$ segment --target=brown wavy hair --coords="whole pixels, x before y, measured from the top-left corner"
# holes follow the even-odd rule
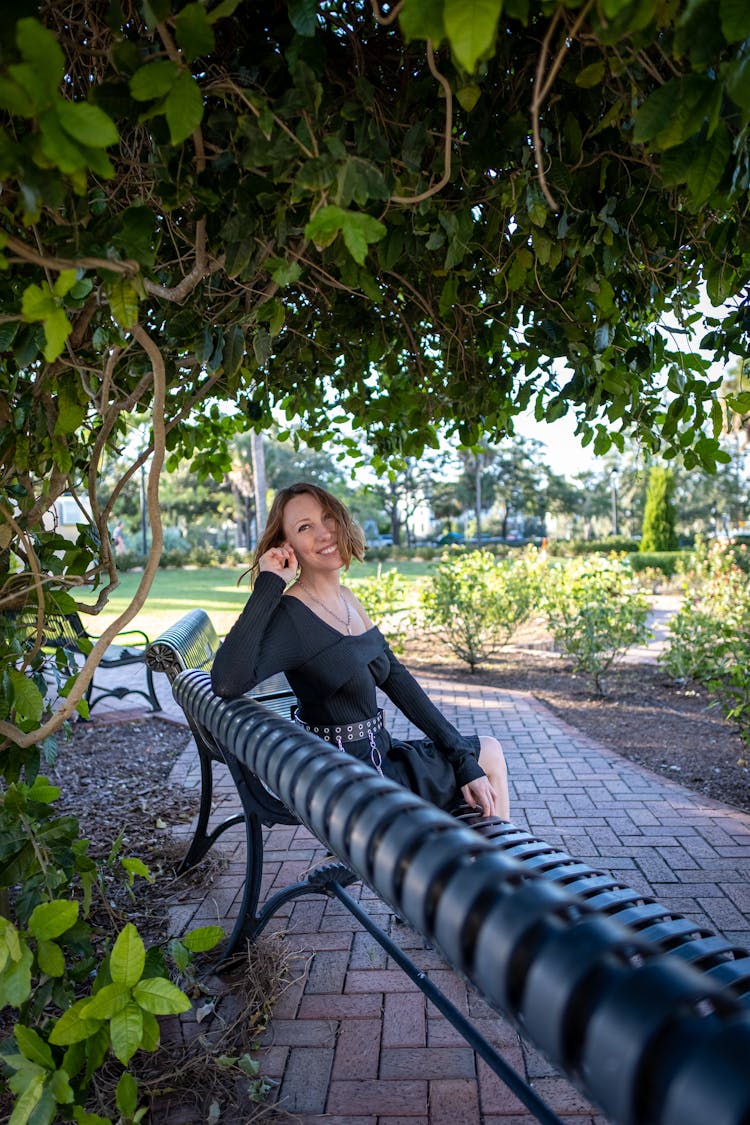
[[[337,526],[337,545],[347,570],[353,557],[363,562],[365,549],[364,533],[344,504],[322,487],[304,481],[295,483],[278,491],[271,506],[265,528],[258,541],[249,573],[253,583],[258,576],[260,558],[269,549],[281,545],[286,538],[283,526],[283,517],[286,506],[293,497],[308,494],[317,499],[326,513],[333,517]]]

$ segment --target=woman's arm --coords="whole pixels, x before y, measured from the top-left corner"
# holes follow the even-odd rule
[[[477,761],[475,749],[445,717],[433,703],[412,675],[386,645],[385,647],[390,666],[389,677],[379,685],[407,718],[431,739],[453,766],[458,786],[461,787],[486,776]]]
[[[218,650],[211,672],[213,690],[219,695],[226,698],[236,697],[248,691],[258,683],[272,675],[292,667],[299,648],[286,620],[273,620],[287,582],[280,573],[261,571],[243,611]]]

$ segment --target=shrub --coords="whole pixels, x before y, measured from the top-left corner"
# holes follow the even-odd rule
[[[638,552],[640,545],[639,540],[624,536],[612,536],[599,539],[583,540],[549,540],[546,548],[548,555],[568,557],[595,554],[624,554]]]
[[[535,552],[523,555],[516,562],[498,562],[489,551],[457,551],[445,556],[420,591],[420,603],[425,623],[438,631],[452,652],[470,666],[471,671],[509,641],[514,632],[528,617],[535,604],[538,587],[538,559]]]
[[[671,551],[677,548],[677,539],[675,527],[675,511],[673,502],[674,484],[674,476],[672,470],[663,466],[652,466],[649,474],[641,542],[641,550],[645,552],[656,552]]]
[[[575,561],[550,571],[550,580],[547,584],[543,603],[549,626],[558,648],[572,659],[574,670],[590,677],[598,693],[603,692],[601,678],[617,656],[633,645],[645,641],[650,634],[646,623],[649,606],[643,591],[635,585],[629,568],[616,560],[599,558]]]
[[[670,644],[659,659],[670,675],[681,680],[692,680],[703,685],[718,701],[726,717],[737,723],[740,735],[745,743],[750,743],[750,587],[746,573],[734,560],[734,551],[729,545],[701,543],[697,552],[692,591],[670,623]]]
[[[673,577],[678,573],[683,572],[689,567],[692,556],[690,551],[668,551],[650,552],[640,551],[627,554],[627,562],[634,573],[641,573],[647,570],[657,570],[667,577]]]
[[[353,580],[352,585],[369,616],[376,622],[383,625],[384,630],[388,633],[389,642],[394,651],[401,651],[409,626],[402,616],[410,611],[407,599],[409,584],[396,570],[383,573],[379,567],[377,576]]]

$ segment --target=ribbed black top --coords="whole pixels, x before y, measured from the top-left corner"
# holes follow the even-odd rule
[[[475,758],[476,750],[437,709],[407,669],[396,659],[377,626],[358,636],[347,636],[327,624],[298,598],[282,596],[286,585],[281,576],[261,571],[246,606],[219,649],[211,672],[214,691],[224,698],[238,697],[275,673],[284,672],[300,704],[300,712],[305,721],[314,725],[345,724],[374,716],[378,707],[376,689],[380,688],[415,726],[431,739],[454,767],[458,787],[484,775]]]

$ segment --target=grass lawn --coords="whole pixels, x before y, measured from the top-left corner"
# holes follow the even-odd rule
[[[202,608],[208,613],[220,635],[226,633],[243,608],[249,594],[247,577],[239,587],[236,582],[242,572],[242,567],[228,568],[167,569],[158,571],[144,607],[129,627],[142,629],[152,640],[191,608]],[[106,625],[125,609],[134,595],[141,577],[141,573],[129,572],[121,575],[120,585],[111,597],[104,611],[94,619],[87,619],[87,624],[93,633],[100,633]],[[403,561],[398,563],[386,562],[380,564],[383,572],[396,569],[407,579],[414,581],[430,572],[430,563],[416,561]],[[357,579],[375,576],[378,570],[378,563],[355,563],[351,567],[347,581],[356,589]]]

